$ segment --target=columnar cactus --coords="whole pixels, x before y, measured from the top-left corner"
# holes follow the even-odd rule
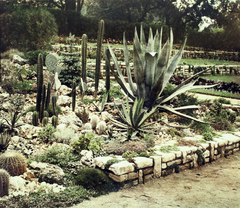
[[[22,174],[27,171],[27,166],[26,159],[22,154],[15,152],[6,152],[0,155],[0,168],[4,169],[12,176],[18,176]]]
[[[104,29],[104,20],[100,20],[98,28],[97,46],[97,48],[96,62],[95,79],[95,92],[94,96],[97,97],[98,88],[99,84],[100,71],[101,59],[101,52],[103,39]]]
[[[37,71],[37,101],[36,108],[37,112],[40,112],[41,100],[42,96],[42,92],[43,78],[43,55],[41,54],[38,55]]]
[[[92,115],[90,119],[90,123],[91,123],[93,129],[95,129],[99,121],[99,117],[96,115]]]
[[[76,82],[74,81],[72,85],[72,111],[74,112],[75,111],[76,99]]]
[[[9,195],[9,182],[10,176],[8,172],[4,169],[0,169],[0,197],[7,196]]]
[[[55,129],[57,125],[57,116],[53,115],[52,118],[52,127],[53,125]]]
[[[40,122],[42,122],[44,112],[45,106],[45,102],[46,88],[44,84],[42,87],[42,100],[40,108],[39,119],[40,117]]]
[[[49,106],[50,102],[51,92],[51,82],[48,82],[47,91],[46,99],[45,106],[45,110],[47,110]]]
[[[37,126],[38,126],[38,112],[36,111],[34,111],[32,117],[32,125]]]
[[[106,57],[107,57],[105,66],[106,74],[106,89],[107,95],[108,97],[107,98],[108,103],[110,99],[109,95],[110,87],[110,69],[107,63],[107,60],[110,60],[110,54],[109,49],[106,49],[105,53]]]
[[[52,96],[52,100],[53,114],[56,115],[57,115],[57,111],[56,104],[57,100],[56,96]]]
[[[48,118],[46,117],[44,117],[42,121],[43,126],[45,127],[46,126],[48,122]]]
[[[86,34],[83,34],[82,39],[82,76],[83,82],[87,83],[86,82],[86,66],[87,50],[87,38],[88,38]]]

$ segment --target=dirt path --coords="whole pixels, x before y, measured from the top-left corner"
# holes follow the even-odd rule
[[[71,208],[124,208],[133,208],[137,207],[142,208],[163,208],[168,207],[199,208],[240,208],[240,151],[226,158],[221,158],[214,162],[191,170],[186,170],[177,174],[173,174],[166,177],[162,177],[158,179],[153,179],[145,184],[136,186],[128,189],[124,189],[117,192],[113,192],[107,195],[101,196],[82,203]]]

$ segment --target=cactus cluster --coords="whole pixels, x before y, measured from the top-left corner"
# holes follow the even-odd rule
[[[18,176],[22,174],[27,171],[27,167],[26,158],[21,154],[13,151],[11,152],[6,151],[6,152],[0,155],[0,168],[4,169],[12,176]]]

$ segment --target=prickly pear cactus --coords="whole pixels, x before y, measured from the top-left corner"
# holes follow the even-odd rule
[[[58,55],[54,53],[51,53],[47,55],[46,58],[45,63],[47,67],[47,69],[53,73],[54,75],[57,71],[58,75],[61,71],[61,67],[58,66],[59,55],[58,57]]]

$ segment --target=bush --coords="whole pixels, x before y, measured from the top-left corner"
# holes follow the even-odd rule
[[[207,141],[213,141],[213,137],[211,133],[210,132],[207,132],[203,133],[203,138]]]
[[[56,131],[54,127],[50,124],[47,125],[47,126],[42,129],[43,130],[38,132],[38,137],[40,138],[42,142],[46,143],[53,142],[54,138],[54,134]]]
[[[10,14],[1,14],[1,23],[3,23],[3,28],[1,31],[1,43],[3,40],[4,44],[3,50],[10,47],[17,48],[20,50],[25,51],[35,50],[39,49],[44,50],[50,48],[50,41],[53,36],[57,34],[57,27],[54,16],[49,12],[43,9],[27,9],[19,8]]]
[[[101,194],[111,191],[114,188],[113,183],[104,172],[98,169],[92,168],[87,168],[85,169],[79,170],[78,174],[75,179],[76,184],[81,185],[85,188],[88,189],[92,189],[96,191]]]
[[[37,64],[38,57],[38,53],[39,54],[41,53],[43,56],[43,62],[45,66],[45,62],[46,56],[49,54],[45,51],[41,50],[35,50],[33,51],[29,51],[25,53],[25,58],[29,59],[28,60],[28,62],[30,65],[34,65]]]
[[[133,151],[127,151],[121,155],[123,156],[121,157],[128,159],[126,160],[130,160],[134,157],[140,156],[138,155],[139,154]]]
[[[68,163],[71,162],[78,161],[80,160],[80,156],[75,154],[69,149],[64,148],[61,146],[55,146],[49,148],[40,155],[38,155],[33,159],[39,162],[44,162],[57,165],[61,167],[67,167]]]
[[[65,190],[58,193],[53,193],[55,192],[50,191],[46,193],[46,191],[40,191],[33,193],[31,193],[27,196],[15,196],[7,200],[1,201],[0,202],[0,207],[6,207],[11,208],[22,207],[26,208],[43,207],[53,208],[60,207],[69,207],[82,202],[83,200],[90,199],[91,196],[95,198],[98,194],[95,192],[91,190],[87,190],[80,186],[75,186],[71,187],[67,187]]]

